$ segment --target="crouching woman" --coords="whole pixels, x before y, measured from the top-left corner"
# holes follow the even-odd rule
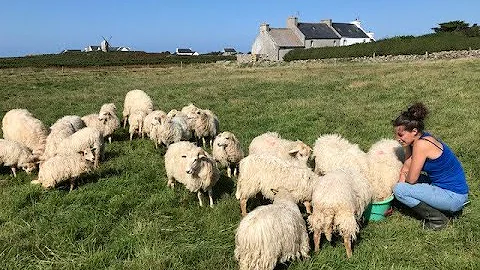
[[[424,220],[424,228],[439,230],[447,226],[448,218],[444,213],[453,213],[462,210],[467,201],[469,190],[464,171],[460,162],[455,155],[447,145],[424,130],[424,120],[429,112],[423,103],[416,103],[403,112],[392,122],[396,138],[401,143],[405,150],[405,161],[399,176],[399,181],[394,188],[394,194],[396,199],[410,208]]]

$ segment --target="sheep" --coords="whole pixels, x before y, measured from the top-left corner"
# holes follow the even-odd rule
[[[367,177],[369,171],[366,153],[360,149],[360,147],[356,144],[351,143],[337,134],[326,134],[319,137],[315,142],[312,155],[315,160],[315,173],[321,175],[331,171],[343,168],[356,168],[361,172],[363,176]]]
[[[124,104],[123,113],[122,111],[123,119],[123,127],[126,128],[126,122],[130,114],[137,110],[143,111],[147,115],[153,111],[153,103],[149,95],[148,95],[142,90],[135,89],[128,92],[125,97]]]
[[[0,139],[0,163],[11,168],[14,177],[16,177],[16,168],[22,168],[29,175],[36,167],[35,161],[37,157],[33,155],[29,148],[18,142],[2,139]]]
[[[2,130],[4,139],[18,142],[24,145],[30,149],[34,155],[40,157],[44,153],[47,134],[47,130],[43,123],[32,115],[27,109],[12,109],[5,114],[2,121]]]
[[[132,112],[131,112],[128,118],[129,126],[130,142],[133,138],[133,135],[136,133],[143,138],[144,136],[143,131],[142,133],[143,125],[143,121],[147,114],[144,111],[140,110],[136,110]]]
[[[179,141],[169,146],[165,154],[165,168],[168,181],[167,185],[173,189],[176,181],[185,185],[190,192],[197,192],[197,196],[201,207],[203,206],[203,196],[202,191],[207,192],[209,197],[210,207],[213,207],[213,194],[212,189],[213,187],[219,179],[219,171],[214,160],[201,148],[196,146],[192,142]]]
[[[212,150],[212,155],[214,159],[221,167],[226,168],[228,177],[237,176],[238,170],[238,165],[241,159],[245,157],[242,149],[240,143],[236,137],[232,132],[225,131],[217,135],[213,143]]]
[[[59,119],[50,127],[50,131],[46,139],[45,151],[43,155],[40,159],[44,161],[55,155],[58,144],[63,140],[85,126],[84,122],[82,120],[79,116],[69,115],[70,116],[65,116]]]
[[[181,141],[186,141],[190,139],[192,135],[188,127],[187,120],[180,114],[178,114],[174,117],[167,116],[162,124],[154,123],[151,134],[152,138],[156,141],[156,145],[160,143],[168,147],[173,143]]]
[[[41,184],[42,187],[46,189],[52,188],[68,179],[70,182],[70,192],[73,188],[77,177],[84,173],[91,171],[95,157],[90,147],[87,147],[79,152],[65,153],[52,157],[40,165],[38,179],[31,181],[32,184]]]
[[[147,115],[144,119],[143,124],[143,129],[142,131],[145,135],[146,133],[149,138],[150,136],[150,131],[151,131],[154,120],[158,120],[159,124],[161,124],[164,120],[166,116],[166,113],[163,111],[159,110],[155,110]]]
[[[293,162],[299,165],[307,166],[308,160],[312,151],[311,147],[299,140],[295,141],[292,141],[281,138],[279,134],[275,132],[268,132],[254,138],[251,142],[249,146],[249,154],[267,154],[276,156],[290,162]]]
[[[89,127],[93,127],[99,130],[104,137],[108,139],[110,144],[112,140],[112,135],[115,130],[120,126],[120,122],[116,113],[116,106],[112,103],[108,103],[101,106],[99,114],[90,114],[85,116],[81,118],[85,124],[85,125]]]
[[[358,223],[365,209],[372,200],[372,193],[371,188],[368,182],[357,169],[340,169],[327,172],[316,184],[313,189],[312,201],[313,211],[308,220],[310,230],[314,232],[314,240],[315,252],[319,250],[321,235],[325,234],[327,240],[331,242],[332,233],[338,231],[344,240],[344,244],[348,258],[352,257],[352,241],[354,241],[359,230]]]
[[[187,115],[190,122],[191,127],[194,131],[194,135],[197,141],[197,145],[201,145],[206,146],[208,140],[208,144],[212,148],[213,140],[218,133],[219,129],[219,122],[218,118],[212,111],[204,109],[199,109],[195,115],[195,116],[191,117]]]
[[[267,155],[249,155],[240,161],[237,183],[236,198],[240,200],[240,204],[241,212],[244,217],[247,213],[247,200],[260,192],[265,197],[272,200],[274,196],[270,189],[284,188],[290,190],[296,202],[303,202],[306,208],[308,214],[311,212],[310,204],[312,193],[312,189],[315,182],[319,180],[319,176],[310,169],[304,166],[299,166],[293,163],[284,160],[275,156]]]
[[[59,143],[57,147],[56,154],[66,154],[77,153],[89,147],[95,150],[94,155],[95,156],[94,163],[94,168],[99,168],[99,161],[104,159],[104,139],[101,133],[95,128],[89,127],[85,127],[64,139]]]
[[[399,174],[404,162],[404,150],[398,141],[391,139],[381,139],[371,146],[367,153],[369,169],[368,179],[372,187],[374,195],[374,202],[382,201],[388,198],[393,192],[393,186],[398,182]]]
[[[258,207],[242,219],[236,231],[235,240],[235,248],[234,252],[235,258],[239,263],[239,270],[254,269],[273,269],[278,262],[283,263],[294,259],[307,258],[309,257],[308,253],[310,249],[308,235],[305,222],[299,209],[290,193],[283,190],[279,190],[274,199],[273,204]]]

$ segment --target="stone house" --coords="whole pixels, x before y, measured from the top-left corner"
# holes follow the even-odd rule
[[[322,21],[318,23],[307,23],[299,22],[297,17],[288,17],[286,28],[271,28],[268,24],[264,23],[260,26],[260,30],[252,46],[251,54],[260,55],[262,58],[275,61],[282,61],[286,53],[291,50],[297,48],[310,48],[323,47],[346,46],[358,43],[363,43],[375,41],[373,37],[373,33],[369,33],[363,30],[361,26],[360,21],[356,20],[350,23],[333,23],[331,19]]]

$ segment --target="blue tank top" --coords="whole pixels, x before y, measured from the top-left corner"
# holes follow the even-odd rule
[[[441,188],[452,191],[459,194],[467,194],[469,190],[463,168],[460,162],[451,150],[446,144],[439,140],[443,147],[442,155],[435,159],[431,159],[427,158],[421,170],[428,174],[432,184]],[[431,135],[425,132],[420,138],[429,141],[429,140],[423,138]]]

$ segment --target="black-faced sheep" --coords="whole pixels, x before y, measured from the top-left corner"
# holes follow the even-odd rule
[[[294,259],[307,258],[309,250],[309,240],[304,219],[290,193],[280,190],[275,196],[273,204],[258,207],[242,219],[236,231],[235,242],[236,244],[234,252],[236,260],[239,262],[239,269],[244,270],[261,270],[273,269],[278,262],[283,263]]]
[[[199,200],[200,206],[203,206],[203,196],[202,191],[208,193],[210,203],[210,207],[213,207],[213,196],[212,189],[218,180],[219,178],[219,172],[215,162],[202,148],[196,146],[190,142],[180,141],[169,146],[165,154],[165,166],[168,182],[168,186],[173,188],[176,181],[185,185],[188,190],[192,192],[196,192]]]

